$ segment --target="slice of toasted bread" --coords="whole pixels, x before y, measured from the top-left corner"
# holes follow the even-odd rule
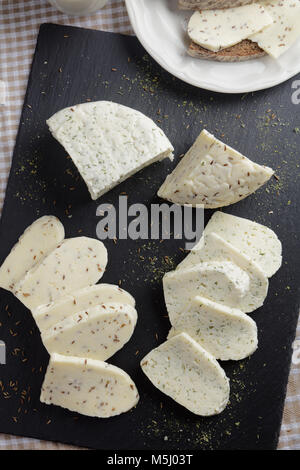
[[[178,0],[178,8],[186,10],[190,9],[193,10],[204,10],[219,9],[232,8],[242,6],[249,4],[254,3],[255,0]]]
[[[235,45],[217,52],[210,51],[200,46],[193,42],[190,45],[188,49],[188,54],[193,57],[196,58],[208,60],[213,60],[223,62],[237,62],[244,61],[259,58],[267,54],[258,46],[258,44],[246,39]]]

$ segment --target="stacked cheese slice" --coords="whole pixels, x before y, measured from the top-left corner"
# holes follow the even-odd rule
[[[258,347],[256,324],[247,314],[262,306],[268,292],[268,277],[272,276],[281,266],[281,244],[274,232],[268,228],[254,222],[217,211],[209,222],[200,241],[175,271],[167,273],[163,280],[165,300],[172,327],[166,342],[148,354],[141,364],[143,370],[155,386],[194,413],[205,416],[221,412],[227,404],[229,397],[229,382],[223,370],[216,360],[239,360],[251,355]]]
[[[56,217],[46,216],[37,220],[25,231],[0,268],[0,286],[12,292],[31,311],[41,332],[43,342],[51,356],[41,395],[41,401],[50,404],[55,404],[90,416],[105,417],[117,415],[132,408],[138,402],[138,392],[130,377],[123,371],[104,362],[112,356],[128,342],[133,333],[137,320],[137,314],[133,297],[117,286],[106,284],[95,285],[103,275],[107,264],[107,252],[102,242],[86,237],[64,239],[64,227]]]
[[[188,50],[189,54],[194,57],[224,61],[245,60],[262,56],[266,53],[276,59],[292,46],[300,36],[299,24],[300,18],[300,0],[259,0],[254,3],[233,8],[196,11],[191,18],[188,27],[188,34],[192,42]]]

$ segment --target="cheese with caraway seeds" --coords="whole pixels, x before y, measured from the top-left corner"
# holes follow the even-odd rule
[[[272,16],[274,21],[273,24],[262,30],[250,36],[249,39],[258,44],[260,48],[276,59],[279,57],[291,47],[300,36],[300,0],[270,0],[266,1],[259,1],[259,4],[264,7],[267,12]]]
[[[12,249],[10,253],[5,260],[0,269],[0,287],[13,292],[16,283],[17,283],[26,276],[27,272],[43,260],[59,243],[63,241],[65,234],[64,228],[61,222],[55,216],[45,216],[38,219],[26,229]]]
[[[282,263],[282,245],[276,234],[272,230],[265,226],[257,223],[253,221],[217,211],[213,215],[205,228],[204,235],[214,232],[247,256],[260,267],[267,277],[271,277],[280,267]],[[195,252],[198,248],[197,244],[194,248]],[[198,244],[202,244],[201,239]]]
[[[188,34],[191,40],[195,43],[210,51],[217,52],[221,50],[235,45],[248,38],[249,36],[262,30],[273,23],[272,16],[266,11],[262,5],[258,4],[254,4],[226,9],[206,10],[196,11],[192,16],[188,25]]]
[[[121,303],[135,307],[135,299],[127,292],[118,286],[109,284],[102,283],[100,284],[91,286],[84,288],[65,296],[57,301],[50,304],[40,306],[33,310],[32,314],[41,332],[44,332],[63,320],[85,309],[89,309],[98,305],[109,303]]]
[[[177,266],[176,270],[186,269],[204,262],[219,261],[217,262],[228,261],[232,262],[249,275],[249,288],[246,296],[245,295],[243,304],[240,304],[240,308],[244,311],[248,313],[257,309],[262,306],[267,295],[269,283],[267,277],[260,267],[247,256],[214,232],[210,232],[203,236],[201,240],[193,251]]]
[[[181,333],[162,344],[157,348],[151,351],[141,362],[141,367],[143,371],[153,384],[158,389],[189,410],[197,415],[204,416],[209,416],[218,414],[222,412],[228,403],[230,390],[229,381],[224,371],[212,355],[204,349],[193,339],[185,333]]]
[[[64,109],[58,112],[47,121],[52,134],[63,146],[72,159],[89,189],[92,199],[96,199],[138,171],[154,162],[168,158],[173,159],[173,147],[163,131],[149,118],[135,110],[113,102],[100,101],[81,104]]]
[[[95,284],[103,276],[107,263],[107,251],[103,243],[98,240],[86,237],[79,237],[65,240],[55,249],[38,265],[27,273],[24,279],[15,285],[15,295],[25,306],[32,310],[41,305],[51,303],[68,294],[79,289]]]
[[[118,303],[108,303],[88,308],[65,319],[46,331],[42,335],[42,340],[49,354],[57,353],[69,356],[90,358],[104,361],[110,358],[128,342],[132,335],[137,321],[137,311],[131,306]]]
[[[171,324],[175,324],[177,318],[187,310],[194,297],[198,295],[205,297],[227,306],[245,311],[248,304],[247,294],[249,291],[249,277],[247,273],[231,262],[224,261],[222,262],[213,262],[201,263],[192,267],[167,273],[163,279],[163,285],[165,301]]]
[[[193,299],[189,308],[178,317],[174,327],[170,330],[168,339],[182,332],[186,333],[189,335],[207,351],[213,355],[215,359],[224,360],[240,360],[249,356],[254,353],[258,346],[257,329],[256,324],[248,315],[237,309],[233,309],[217,303],[202,297],[198,296]]]
[[[192,147],[179,163],[172,173],[168,176],[158,192],[158,196],[176,204],[197,206],[202,205],[206,208],[217,208],[233,204],[245,198],[254,192],[269,180],[274,173],[272,169],[267,167],[256,164],[232,148],[217,139],[204,129]]]
[[[58,354],[52,354],[50,359],[43,385],[40,398],[41,402],[51,405],[56,405],[87,416],[105,418],[115,416],[128,411],[138,403],[139,395],[134,383],[126,372],[117,367],[98,360],[63,356]]]

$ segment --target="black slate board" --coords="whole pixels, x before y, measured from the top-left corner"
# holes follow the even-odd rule
[[[180,82],[161,69],[147,54],[135,38],[49,24],[41,27],[19,129],[1,222],[0,261],[4,260],[13,244],[26,227],[41,215],[54,214],[63,221],[68,237],[81,235],[96,237],[96,208],[100,202],[117,204],[119,193],[129,194],[129,203],[142,202],[148,205],[157,201],[156,190],[175,163],[162,162],[149,167],[104,196],[97,202],[91,201],[86,188],[71,161],[46,128],[45,120],[60,108],[88,100],[108,99],[133,107],[156,119],[175,145],[177,157],[188,149],[203,126],[256,161],[274,167],[279,178],[246,199],[225,211],[260,222],[274,229],[283,243],[285,265],[271,280],[268,298],[264,306],[252,315],[258,324],[260,348],[250,359],[224,364],[232,386],[230,405],[221,415],[206,419],[194,416],[155,389],[139,369],[139,361],[146,353],[166,338],[169,326],[163,299],[161,280],[163,273],[173,268],[184,256],[178,248],[184,245],[182,241],[130,241],[106,242],[110,262],[102,281],[116,283],[122,279],[122,286],[136,297],[139,316],[138,325],[132,340],[109,361],[125,369],[135,381],[141,396],[139,405],[129,413],[107,420],[93,419],[39,403],[39,394],[48,359],[31,315],[12,295],[2,290],[0,305],[1,312],[0,337],[7,344],[7,366],[0,366],[0,432],[34,437],[102,449],[172,449],[274,449],[277,443],[298,313],[300,268],[298,234],[300,230],[298,206],[300,198],[298,153],[300,137],[297,133],[299,110],[291,101],[291,81],[273,89],[246,95],[221,95],[197,89]],[[150,264],[148,257],[155,257],[154,265]],[[206,211],[206,221],[213,212]],[[170,265],[164,260],[169,255]]]

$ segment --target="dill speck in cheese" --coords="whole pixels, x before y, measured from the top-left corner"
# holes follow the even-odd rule
[[[193,42],[213,52],[217,52],[237,44],[247,38],[252,34],[256,33],[273,23],[273,20],[269,13],[264,9],[262,5],[257,4],[253,4],[235,8],[210,10],[205,11],[203,10],[195,12],[191,18],[188,25],[188,34]]]
[[[46,331],[42,335],[42,340],[49,353],[59,353],[67,356],[91,358],[104,361],[110,358],[128,342],[132,335],[137,321],[137,311],[131,306],[118,303],[105,303],[92,308],[88,308],[65,319]]]
[[[44,332],[63,320],[85,309],[89,309],[101,304],[112,303],[121,303],[135,307],[135,299],[127,292],[118,286],[109,284],[102,283],[100,284],[91,286],[84,288],[65,296],[57,301],[50,304],[40,306],[33,310],[32,314],[41,332]]]
[[[126,372],[119,368],[101,361],[83,358],[68,357],[57,354],[51,355],[42,389],[40,399],[43,403],[56,405],[87,416],[105,418],[115,416],[128,411],[138,403],[139,397],[138,392],[134,383]]]
[[[47,122],[54,137],[60,142],[71,157],[88,187],[91,197],[95,200],[118,184],[143,168],[154,162],[168,157],[172,159],[173,147],[162,130],[150,119],[136,110],[111,102],[102,101],[81,104],[61,110],[50,118]]]
[[[221,413],[228,403],[230,390],[229,381],[224,371],[211,354],[204,349],[193,339],[185,333],[181,333],[162,344],[157,348],[151,351],[141,362],[141,367],[143,371],[153,384],[154,386],[190,411],[201,416],[209,416]]]

